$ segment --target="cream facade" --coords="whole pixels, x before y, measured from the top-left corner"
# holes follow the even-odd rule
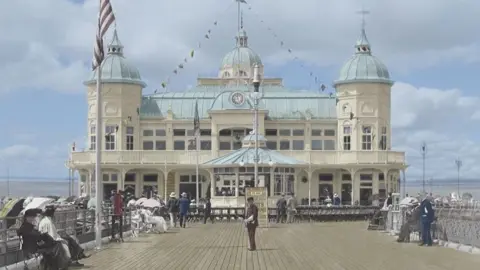
[[[94,172],[96,147],[102,148],[103,193],[108,194],[111,189],[121,189],[139,196],[152,190],[165,197],[172,193],[186,192],[195,199],[196,191],[196,162],[200,163],[199,197],[212,197],[214,204],[242,205],[244,201],[243,192],[245,186],[266,186],[272,200],[284,193],[293,193],[304,203],[319,201],[338,193],[344,203],[370,204],[375,193],[385,198],[387,192],[399,192],[401,174],[406,169],[405,154],[391,149],[391,87],[394,82],[390,80],[387,68],[372,54],[364,29],[355,46],[355,54],[345,65],[334,83],[336,95],[325,94],[320,91],[299,91],[286,89],[281,78],[267,78],[268,67],[264,67],[259,56],[249,47],[247,33],[243,29],[238,33],[236,47],[223,58],[217,78],[199,78],[196,87],[184,92],[169,92],[145,96],[141,93],[145,85],[137,69],[127,62],[116,32],[108,48],[108,54],[101,67],[103,87],[102,92],[103,127],[104,136],[101,146],[96,145],[95,130],[96,70],[87,82],[88,119],[86,132],[88,136],[87,149],[73,149],[66,165],[79,173],[81,188],[84,193],[94,194],[95,188]],[[259,162],[259,179],[253,179],[253,158],[248,150],[252,145],[251,137],[253,113],[249,94],[252,90],[253,65],[259,65],[263,79],[260,89],[265,94],[259,105],[259,146],[266,150]],[[195,104],[198,104],[201,131],[200,151],[194,151],[193,124]]]

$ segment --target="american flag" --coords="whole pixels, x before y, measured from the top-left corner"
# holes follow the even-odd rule
[[[103,38],[110,26],[115,20],[115,17],[110,0],[100,0],[100,6],[98,20],[98,25],[96,39],[94,48],[94,52],[92,64],[92,69],[95,70],[102,62],[104,58],[104,53]]]

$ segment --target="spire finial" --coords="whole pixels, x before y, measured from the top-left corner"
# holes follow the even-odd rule
[[[366,29],[365,31],[366,25],[366,15],[370,14],[370,12],[364,8],[362,6],[362,10],[361,10],[356,13],[362,15],[361,35],[359,39],[357,40],[355,48],[356,48],[356,53],[369,54],[371,53],[370,46],[369,42],[366,35]]]
[[[243,10],[241,10],[240,21],[240,29],[243,29]]]
[[[362,6],[362,9],[360,11],[356,12],[362,16],[362,31],[365,31],[366,23],[366,18],[365,20],[366,15],[368,15],[371,13]]]
[[[118,37],[116,26],[114,28],[112,40],[109,44],[108,47],[108,54],[114,54],[123,55],[123,46]]]

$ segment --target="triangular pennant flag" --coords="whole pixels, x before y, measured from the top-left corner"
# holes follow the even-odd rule
[[[217,25],[217,21],[215,21],[214,23],[215,27]]]
[[[193,50],[191,50],[190,55],[191,58],[193,58],[195,53],[195,51]]]
[[[207,39],[209,39],[210,38],[208,34],[206,34],[205,37]]]
[[[201,47],[201,42],[198,42],[197,47],[199,50]]]
[[[289,51],[287,52],[292,53],[292,50],[290,49],[287,50]]]
[[[175,69],[174,71],[173,69],[173,73],[176,74],[179,72]]]
[[[166,82],[162,82],[161,84],[162,88],[166,88],[167,84]]]
[[[186,58],[184,58],[184,62],[187,63],[188,61],[188,59]]]
[[[210,34],[211,32],[210,28],[207,32]]]
[[[183,64],[179,64],[178,67],[178,68],[183,69],[184,67],[184,65]]]
[[[280,46],[283,46],[284,44],[284,42],[282,40],[280,43]]]

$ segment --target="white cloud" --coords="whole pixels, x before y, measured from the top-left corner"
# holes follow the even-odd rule
[[[480,145],[477,138],[479,129],[471,119],[473,115],[478,114],[479,98],[463,95],[461,91],[457,89],[444,90],[418,87],[405,83],[397,82],[392,89],[392,119],[394,148],[407,151],[407,162],[411,165],[408,170],[408,175],[415,179],[420,179],[422,174],[422,163],[421,146],[424,141],[427,145],[426,166],[426,178],[435,178],[456,177],[457,172],[454,161],[458,156],[463,160],[462,175],[470,177],[477,177],[480,173],[480,168],[476,165],[480,160]]]
[[[371,14],[367,19],[368,33],[375,52],[393,71],[410,72],[415,68],[424,68],[452,61],[470,62],[479,60],[479,38],[474,34],[480,21],[480,2],[462,0],[461,3],[444,0],[398,1],[331,1],[305,0],[293,5],[290,0],[266,1],[252,1],[250,10],[245,6],[245,25],[250,35],[250,44],[264,59],[274,64],[284,64],[290,55],[278,45],[281,39],[301,60],[320,66],[338,66],[349,57],[360,27],[360,17],[354,14],[363,4],[371,10]],[[32,1],[27,5],[19,1],[4,1],[0,3],[0,31],[9,34],[0,36],[0,93],[22,88],[39,89],[46,88],[64,92],[79,91],[83,89],[81,82],[88,75],[94,37],[98,0],[87,0],[82,4],[61,0]],[[235,1],[214,0],[194,1],[187,0],[166,1],[145,0],[141,1],[117,0],[112,2],[118,21],[118,29],[128,58],[139,67],[144,77],[154,89],[197,44],[199,40],[204,42],[194,62],[188,64],[182,75],[177,76],[178,86],[184,89],[186,80],[192,81],[198,73],[214,74],[222,55],[232,48],[236,25]],[[203,37],[210,28],[212,38],[207,41]],[[218,22],[218,26],[213,26],[214,21]],[[273,38],[273,30],[278,38]]]
[[[3,159],[8,162],[9,159],[15,159],[19,158],[21,159],[26,158],[30,158],[35,157],[38,153],[38,148],[28,145],[20,144],[16,144],[18,145],[14,145],[1,149],[0,150],[0,158]]]

